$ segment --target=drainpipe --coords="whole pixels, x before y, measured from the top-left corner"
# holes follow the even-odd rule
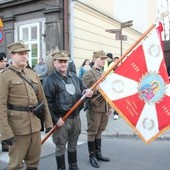
[[[69,20],[69,38],[70,42],[69,40],[70,54],[71,58],[74,62],[74,12],[75,0],[69,0],[69,8],[70,6],[69,11],[70,16],[69,14],[70,17]]]
[[[64,50],[68,52],[69,52],[69,34],[68,29],[69,31],[68,24],[68,1],[70,0],[64,0],[64,5],[63,3],[64,7]]]

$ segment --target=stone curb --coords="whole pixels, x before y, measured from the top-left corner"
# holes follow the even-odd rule
[[[103,133],[102,135],[103,137],[110,138],[123,138],[121,139],[126,138],[131,138],[140,139],[141,141],[141,139],[138,135],[134,133],[128,134],[123,134],[122,132],[122,134],[118,132],[113,134]],[[170,135],[165,136],[167,135],[163,135],[158,137],[154,140],[168,140],[169,142],[170,138]],[[86,131],[82,131],[81,134],[83,135],[87,135],[87,132]]]

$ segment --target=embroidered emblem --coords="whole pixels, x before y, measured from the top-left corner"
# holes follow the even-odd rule
[[[151,44],[148,50],[149,55],[153,56],[154,57],[159,57],[160,53],[161,50],[159,45],[155,44]]]
[[[69,94],[74,95],[76,90],[75,91],[75,86],[72,84],[65,84],[65,86],[66,90]]]
[[[139,89],[138,87],[139,93],[139,97],[143,100],[148,103],[155,103],[160,101],[163,97],[165,93],[166,87],[166,85],[163,79],[159,74],[155,73],[149,73],[145,75],[141,80],[139,84]]]
[[[148,118],[144,118],[143,122],[142,123],[143,128],[147,130],[152,130],[153,129],[155,125],[154,120]]]
[[[122,93],[124,89],[124,84],[122,80],[116,79],[118,80],[113,81],[112,88],[113,91],[118,94]]]

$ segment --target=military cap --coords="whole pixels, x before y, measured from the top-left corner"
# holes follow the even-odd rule
[[[0,61],[4,60],[5,57],[6,59],[6,54],[4,52],[0,52]]]
[[[97,59],[98,57],[107,58],[107,57],[102,49],[101,51],[99,51],[93,52],[93,59]]]
[[[8,49],[10,54],[13,53],[21,52],[30,51],[28,48],[28,46],[21,41],[17,41],[19,42],[15,42],[7,46]]]
[[[69,60],[69,54],[65,51],[61,51],[59,52],[54,52],[52,55],[53,60]]]

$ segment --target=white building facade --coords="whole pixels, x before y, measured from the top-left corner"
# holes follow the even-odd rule
[[[155,22],[156,16],[157,0],[138,0],[137,2],[134,0],[117,0],[80,0],[74,1],[70,0],[70,50],[72,58],[73,58],[78,69],[83,62],[85,58],[91,59],[94,51],[104,50],[106,53],[111,52],[115,56],[121,57],[121,44],[122,46],[122,54],[131,47],[142,34],[144,32]],[[106,32],[107,29],[120,29],[121,23],[125,22],[133,19],[133,26],[131,27],[121,29],[123,35],[127,36],[127,40],[121,42],[120,40],[116,40],[115,34],[113,33]]]

